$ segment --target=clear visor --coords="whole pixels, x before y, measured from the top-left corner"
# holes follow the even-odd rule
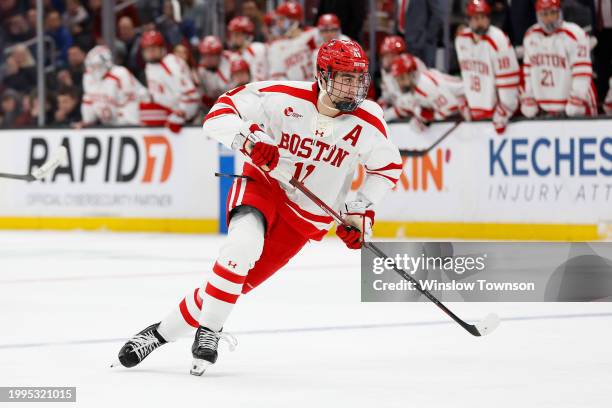
[[[368,92],[371,80],[369,73],[336,72],[331,75],[324,74],[328,77],[326,90],[336,108],[342,111],[354,111],[365,99]]]

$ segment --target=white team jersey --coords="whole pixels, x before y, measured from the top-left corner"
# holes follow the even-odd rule
[[[590,55],[589,40],[583,29],[574,23],[563,22],[561,26],[551,34],[547,34],[538,24],[531,27],[527,32],[524,38],[524,70],[525,86],[524,95],[529,98],[534,98],[541,109],[548,112],[563,112],[570,95],[584,101],[587,113],[595,113],[597,104],[595,94],[592,85],[592,65]]]
[[[461,70],[465,93],[470,110],[473,119],[488,118],[492,116],[496,106],[500,103],[506,112],[514,112],[518,106],[518,92],[520,80],[520,71],[515,53],[507,36],[498,27],[490,26],[486,35],[481,36],[480,40],[476,42],[477,36],[468,28],[459,33],[454,41]]]
[[[284,79],[294,81],[309,81],[313,80],[313,74],[314,70],[312,54],[317,50],[316,37],[318,30],[314,29],[307,29],[297,36],[293,38],[284,38],[273,41],[268,45],[268,56],[269,78],[276,80]]]
[[[332,118],[319,114],[317,109],[318,89],[316,83],[291,81],[265,81],[238,87],[221,97],[207,116],[203,126],[205,135],[212,137],[229,147],[237,134],[245,128],[244,121],[259,124],[264,131],[273,138],[280,150],[279,168],[301,181],[319,197],[335,209],[339,209],[346,200],[358,163],[365,165],[366,180],[359,194],[375,204],[395,185],[401,173],[402,163],[398,149],[388,138],[389,130],[382,116],[382,110],[374,101],[365,100],[355,112],[342,114]],[[320,231],[331,228],[331,221],[321,223],[321,217],[329,218],[321,209],[299,191],[281,184],[287,194],[293,213]]]
[[[147,86],[153,102],[158,104],[174,112],[181,113],[187,121],[195,116],[200,105],[200,100],[197,89],[193,83],[190,70],[187,64],[181,59],[173,54],[168,54],[158,63],[147,63],[145,70],[147,79]]]
[[[434,69],[421,71],[417,75],[415,85],[412,92],[401,94],[397,99],[391,111],[385,111],[385,119],[389,120],[410,115],[414,115],[427,121],[434,119],[441,120],[460,112],[461,101],[464,97],[463,82],[459,78],[444,74]]]
[[[237,54],[249,64],[251,79],[252,82],[262,81],[268,79],[268,69],[267,48],[265,44],[258,42],[253,42],[241,52]]]
[[[389,108],[384,112],[386,117],[388,109],[392,109],[397,103],[398,98],[402,95],[402,93],[395,79],[391,73],[381,69],[381,96],[379,100],[380,103]],[[427,70],[425,63],[417,57],[413,56],[417,66],[417,71],[420,72]]]
[[[201,91],[203,98],[204,105],[208,109],[213,105],[215,100],[223,93],[231,89],[231,61],[235,58],[234,54],[228,51],[223,51],[221,57],[218,68],[215,70],[210,70],[203,67],[204,66],[199,66],[197,71],[200,79]]]
[[[84,93],[81,109],[83,121],[87,124],[92,124],[98,122],[105,125],[135,125],[140,123],[139,102],[147,98],[147,90],[132,74],[127,68],[120,66],[113,66],[103,78],[99,79],[86,72],[83,78]]]

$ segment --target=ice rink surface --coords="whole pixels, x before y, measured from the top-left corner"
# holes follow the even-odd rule
[[[486,338],[473,338],[429,303],[360,304],[359,252],[348,250],[336,239],[311,244],[282,271],[247,296],[241,298],[225,328],[239,339],[238,349],[231,354],[222,343],[219,360],[202,378],[189,375],[191,338],[161,347],[135,369],[108,368],[125,339],[162,317],[207,276],[222,238],[218,236],[57,232],[0,232],[0,386],[77,386],[77,403],[56,404],[52,406],[105,407],[498,407],[579,408],[612,406],[612,308],[609,303],[454,303],[450,306],[459,316],[475,321],[494,311],[503,318],[499,329]]]

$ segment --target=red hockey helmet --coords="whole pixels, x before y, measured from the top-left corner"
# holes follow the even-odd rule
[[[491,13],[491,8],[486,0],[469,0],[466,9],[466,16],[471,17],[480,13],[488,15]]]
[[[142,35],[140,44],[142,49],[143,48],[154,46],[165,47],[166,45],[164,38],[160,32],[156,31],[145,31]]]
[[[560,0],[536,0],[536,2],[535,6],[536,12],[539,12],[546,9],[560,10],[561,8]]]
[[[275,16],[274,12],[267,12],[263,17],[263,24],[269,27],[273,25],[275,21]]]
[[[199,44],[198,47],[199,52],[203,55],[210,54],[221,54],[222,50],[223,50],[223,46],[220,39],[215,36],[210,35],[204,37]]]
[[[303,11],[302,6],[298,3],[288,2],[284,2],[279,5],[276,9],[276,14],[283,16],[291,20],[301,21],[303,18]]]
[[[390,53],[398,55],[406,51],[406,45],[404,40],[402,37],[393,35],[395,36],[387,36],[383,41],[380,47],[379,53],[382,54]]]
[[[330,97],[336,109],[345,112],[354,111],[366,98],[370,83],[370,78],[368,70],[369,64],[368,58],[362,47],[356,42],[352,40],[346,40],[332,39],[322,45],[317,54],[317,80],[320,88],[325,90]],[[337,78],[337,74],[359,74],[345,79]]]
[[[249,65],[244,59],[240,58],[240,59],[233,59],[230,65],[230,70],[231,74],[234,74],[238,72],[245,71],[250,72],[250,68]]]
[[[317,28],[322,29],[340,29],[341,24],[339,18],[334,14],[329,13],[331,14],[324,14],[320,16],[317,22]]]
[[[255,30],[255,27],[252,21],[246,16],[240,16],[232,18],[228,24],[228,32],[241,32],[246,34],[253,35]]]
[[[391,67],[391,73],[395,78],[403,74],[415,72],[417,70],[417,66],[416,62],[414,58],[411,54],[406,53],[400,55],[393,60]]]

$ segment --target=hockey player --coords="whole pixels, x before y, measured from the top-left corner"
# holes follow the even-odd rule
[[[365,100],[369,84],[368,59],[362,48],[354,41],[333,40],[321,48],[318,55],[318,73],[316,82],[276,81],[258,82],[236,88],[220,97],[203,124],[204,134],[247,156],[241,176],[236,179],[227,200],[227,208],[229,223],[228,234],[212,269],[213,274],[205,285],[190,292],[170,314],[159,323],[147,327],[126,343],[119,352],[119,362],[126,367],[135,366],[159,346],[197,329],[192,349],[194,360],[191,373],[201,375],[205,368],[216,361],[218,343],[221,338],[235,344],[232,338],[221,330],[240,295],[251,291],[271,276],[297,254],[309,240],[321,240],[331,227],[334,220],[300,192],[275,178],[279,171],[293,175],[333,208],[340,209],[356,228],[337,227],[336,233],[349,248],[360,248],[364,238],[368,236],[374,219],[374,207],[397,182],[402,166],[398,149],[388,140],[388,129],[382,117],[382,109],[374,102]],[[345,202],[357,163],[364,164],[367,175],[363,186],[358,192],[353,202]]]
[[[229,38],[228,42],[231,49],[238,54],[239,57],[247,62],[251,70],[251,78],[255,81],[262,81],[268,79],[267,56],[267,50],[265,44],[258,42],[253,42],[253,38],[255,30],[255,26],[248,17],[244,16],[234,17],[229,23],[228,28]]]
[[[204,109],[207,111],[211,108],[217,98],[223,93],[227,91],[231,88],[231,74],[230,70],[231,62],[234,58],[234,54],[228,51],[224,51],[221,41],[217,36],[205,36],[198,45],[198,49],[200,54],[200,60],[197,71],[200,79],[202,98]]]
[[[251,82],[251,73],[249,65],[244,59],[234,59],[231,63],[231,80],[234,87],[245,85]]]
[[[200,100],[197,90],[193,84],[189,68],[183,60],[173,54],[166,54],[166,42],[160,32],[154,31],[148,31],[142,34],[141,43],[143,57],[147,63],[145,70],[147,85],[151,99],[151,103],[141,105],[141,112],[144,124],[153,125],[165,124],[174,133],[179,133],[183,125],[195,117],[198,111]]]
[[[520,71],[515,53],[507,36],[498,28],[491,25],[489,16],[491,9],[485,0],[469,0],[466,10],[469,21],[469,27],[458,34],[455,43],[471,119],[492,119],[495,130],[500,134],[504,132],[508,122],[519,106],[519,93]]]
[[[350,38],[341,33],[341,26],[340,21],[336,15],[331,13],[321,15],[317,21],[317,35],[315,39],[317,46],[316,50],[312,53],[313,63],[312,65],[315,70],[315,78],[316,76],[316,61],[318,53],[318,49],[325,43],[334,39],[338,39],[349,40]]]
[[[405,52],[406,46],[402,37],[398,36],[387,36],[383,41],[379,49],[379,53],[381,64],[381,96],[378,101],[385,111],[385,120],[392,120],[398,118],[404,118],[410,116],[410,112],[402,110],[396,107],[397,101],[402,93],[398,86],[397,82],[391,73],[391,66],[393,61],[401,54]],[[413,57],[417,65],[417,71],[425,70],[426,66],[420,59]]]
[[[597,112],[596,92],[594,87],[588,35],[576,24],[563,21],[560,0],[537,0],[535,4],[538,22],[528,30],[524,38],[524,68],[525,87],[521,99],[521,112],[527,117],[535,117],[539,112],[553,116],[564,114],[571,117],[580,116],[596,116]]]
[[[133,75],[127,68],[113,64],[112,54],[107,46],[95,46],[87,55],[85,61],[86,72],[83,77],[83,83],[84,93],[81,108],[82,122],[78,126],[87,126],[99,123],[105,125],[140,125],[139,102],[147,99],[147,90]]]
[[[415,58],[409,54],[402,54],[393,61],[391,68],[391,73],[397,82],[401,92],[391,113],[394,113],[399,110],[409,113],[412,117],[410,124],[413,129],[418,132],[424,131],[431,120],[442,120],[460,114],[461,106],[465,104],[465,100],[462,81],[457,78],[444,74],[434,69],[418,70]],[[386,115],[384,120],[395,119],[396,115],[388,119]]]
[[[312,81],[314,69],[312,56],[317,48],[316,41],[317,30],[309,28],[302,29],[303,11],[299,3],[284,2],[277,7],[276,12],[275,29],[278,39],[268,45],[268,60],[270,79],[282,79],[304,81]]]

